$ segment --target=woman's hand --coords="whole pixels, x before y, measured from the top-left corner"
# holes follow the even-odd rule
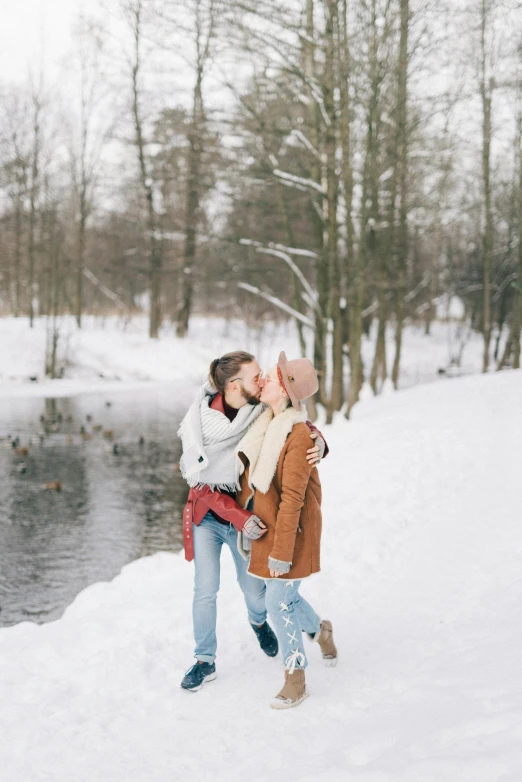
[[[291,562],[282,561],[269,557],[268,560],[268,566],[271,579],[272,578],[276,578],[283,575],[287,574],[290,570],[291,566]]]

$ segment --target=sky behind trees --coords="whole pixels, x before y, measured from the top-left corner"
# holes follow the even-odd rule
[[[14,2],[3,0],[0,4],[0,70],[4,81],[23,81],[29,71],[37,72],[41,65],[52,74],[56,75],[59,69],[61,59],[67,55],[72,43],[72,31],[75,20],[81,11],[85,13],[95,13],[99,7],[97,0],[18,0]]]
[[[368,374],[375,389],[399,371],[401,328],[407,318],[430,323],[438,297],[457,295],[465,302],[465,323],[484,334],[485,370],[493,359],[503,365],[519,361],[522,196],[522,40],[518,39],[522,11],[515,0],[246,0],[102,0],[51,3],[33,0],[7,10],[2,30],[3,58],[0,115],[0,304],[4,311],[27,316],[74,313],[80,328],[83,312],[149,308],[151,337],[156,337],[165,316],[177,323],[178,336],[186,335],[193,311],[233,312],[246,318],[289,316],[314,333],[314,360],[326,382],[332,361],[337,393],[331,411],[341,404],[344,369],[357,373],[356,389]],[[360,366],[362,336],[379,327],[373,368]],[[396,329],[395,359],[385,355],[385,329]]]

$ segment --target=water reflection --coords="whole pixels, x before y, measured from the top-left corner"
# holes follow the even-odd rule
[[[58,399],[2,399],[0,409],[0,588],[0,625],[6,626],[23,620],[46,621],[58,618],[79,591],[92,583],[113,578],[124,565],[136,558],[162,550],[179,551],[182,545],[181,515],[187,489],[176,468],[181,450],[175,433],[193,390],[172,385],[131,392],[119,392],[110,398],[100,394]],[[13,438],[19,438],[18,448],[12,448]]]

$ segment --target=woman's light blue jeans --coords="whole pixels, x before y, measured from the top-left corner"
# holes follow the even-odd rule
[[[267,613],[265,601],[265,582],[252,576],[247,573],[248,562],[243,559],[237,548],[237,538],[238,534],[233,526],[219,523],[211,514],[207,513],[199,525],[193,525],[195,576],[193,604],[193,621],[195,644],[195,656],[197,660],[210,663],[214,662],[217,648],[216,626],[217,608],[217,595],[220,584],[220,557],[223,544],[229,545],[236,569],[238,583],[243,593],[248,613],[248,618],[251,624],[260,625],[266,621]]]
[[[266,580],[266,606],[277,636],[285,667],[292,671],[296,668],[306,668],[308,663],[304,649],[302,631],[312,635],[320,631],[320,620],[312,607],[299,593],[299,587],[302,581],[287,581],[284,576]]]

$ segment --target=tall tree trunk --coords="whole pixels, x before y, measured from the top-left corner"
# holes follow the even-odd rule
[[[57,223],[57,215],[53,211],[50,216],[49,221],[48,252],[49,274],[49,298],[47,324],[47,340],[46,351],[47,355],[46,368],[46,374],[53,379],[57,377],[57,352],[59,340],[59,318],[61,303],[62,271],[60,267],[60,254],[59,229]]]
[[[400,37],[398,79],[397,131],[397,144],[399,176],[399,227],[397,241],[397,291],[396,314],[395,354],[392,372],[392,380],[394,387],[398,387],[400,367],[404,313],[406,273],[406,266],[408,247],[407,212],[407,163],[408,147],[407,102],[408,52],[409,22],[409,0],[400,0]]]
[[[178,312],[176,333],[178,337],[184,337],[187,333],[192,306],[194,260],[195,262],[198,215],[200,199],[199,181],[201,168],[201,160],[203,148],[203,136],[204,114],[202,91],[203,70],[199,65],[193,97],[192,127],[189,138],[188,173],[186,211],[182,298]]]
[[[521,339],[522,317],[522,292],[517,290],[515,301],[513,306],[512,329],[513,369],[520,369],[521,365],[520,359],[521,355]],[[522,279],[522,259],[519,259],[519,266],[517,278]]]
[[[386,322],[385,292],[388,284],[387,263],[382,243],[379,195],[379,176],[378,155],[380,116],[380,89],[382,77],[380,72],[378,55],[379,39],[377,5],[376,0],[371,1],[370,45],[370,77],[371,81],[370,100],[367,123],[368,188],[371,205],[368,223],[368,256],[373,268],[376,272],[378,288],[378,316],[379,322],[375,353],[370,382],[374,391],[377,387],[377,379],[380,374],[383,383],[387,375],[385,336]]]
[[[141,25],[142,1],[137,0],[132,13],[135,58],[132,70],[132,107],[139,165],[141,186],[145,197],[147,212],[147,229],[149,249],[150,305],[149,322],[149,336],[157,339],[161,323],[161,276],[162,266],[161,247],[156,232],[156,216],[154,204],[154,195],[152,179],[148,173],[145,152],[145,143],[143,133],[143,126],[139,103],[139,92]]]
[[[21,267],[22,231],[22,212],[23,208],[22,201],[22,180],[21,173],[17,163],[17,192],[15,197],[14,224],[14,275],[14,314],[17,318],[21,313],[21,277],[22,271]]]
[[[87,152],[87,120],[85,102],[82,94],[81,138],[80,155],[80,167],[79,214],[77,237],[77,256],[76,260],[77,272],[76,303],[76,319],[78,328],[81,328],[81,324],[83,309],[83,282],[86,228],[88,205],[87,193],[88,185],[87,162],[86,158]]]
[[[491,279],[491,261],[493,241],[493,230],[491,196],[491,162],[490,158],[491,144],[491,118],[493,79],[488,76],[487,59],[487,46],[486,37],[488,26],[488,0],[481,0],[481,76],[480,89],[483,113],[482,163],[484,210],[485,223],[483,245],[483,338],[484,342],[483,363],[483,372],[487,372],[489,367],[489,352],[491,332],[491,295],[490,291]]]
[[[200,180],[205,138],[205,117],[203,99],[203,81],[205,68],[210,56],[217,11],[215,0],[211,0],[206,8],[208,12],[206,33],[205,31],[204,6],[198,1],[194,8],[196,64],[196,76],[193,94],[193,105],[191,131],[189,137],[188,175],[186,201],[184,259],[182,297],[178,311],[177,328],[177,335],[183,337],[187,334],[191,314],[194,285],[193,276],[197,245],[197,232],[201,195]]]
[[[334,100],[335,79],[334,66],[336,57],[335,34],[337,23],[337,0],[326,0],[325,8],[326,14],[326,49],[325,54],[324,97],[325,112],[328,119],[325,132],[326,173],[327,195],[326,199],[327,213],[328,297],[328,313],[332,326],[332,383],[327,404],[327,423],[331,423],[334,412],[340,409],[343,398],[343,332],[340,303],[341,285],[338,252],[337,206],[338,202],[338,177],[336,171],[337,142],[336,137],[336,112]]]
[[[340,101],[340,140],[342,155],[342,177],[346,214],[346,273],[348,277],[353,272],[355,262],[354,255],[354,226],[352,214],[353,204],[353,191],[354,185],[351,135],[351,102],[349,90],[350,73],[351,69],[348,26],[348,0],[342,0],[340,16],[338,20],[338,42],[337,46],[338,56],[339,87]]]
[[[350,382],[347,395],[346,417],[349,417],[350,411],[358,399],[360,389],[362,385],[362,357],[361,353],[362,335],[362,305],[364,294],[364,278],[360,267],[361,255],[354,252],[354,226],[352,217],[353,199],[353,168],[351,144],[351,107],[349,90],[350,66],[350,57],[348,27],[348,0],[342,0],[341,11],[338,27],[338,38],[340,110],[340,130],[342,158],[342,178],[346,212],[346,263],[345,267],[347,308],[345,314],[348,321],[350,372]]]
[[[518,200],[518,262],[517,277],[518,287],[515,291],[515,298],[513,310],[512,326],[513,336],[513,367],[518,370],[521,365],[521,339],[522,317],[522,117],[519,118],[519,147],[518,164],[519,168],[518,173],[519,177]]]
[[[82,323],[83,301],[83,281],[84,265],[85,243],[86,211],[86,202],[84,185],[82,181],[80,201],[80,217],[78,225],[77,250],[77,279],[76,302],[76,320],[78,328],[81,328]]]
[[[33,99],[33,144],[31,166],[30,209],[29,217],[28,258],[29,262],[28,275],[28,310],[30,327],[32,328],[34,324],[35,274],[35,256],[36,250],[35,246],[36,224],[37,216],[36,211],[39,183],[40,132],[40,118],[41,104],[38,97],[34,94]]]
[[[386,334],[387,316],[386,297],[385,299],[386,289],[386,277],[381,268],[380,282],[378,293],[378,326],[374,357],[370,378],[370,384],[374,393],[377,393],[379,386],[378,382],[380,378],[382,384],[387,378]]]
[[[284,222],[287,236],[288,247],[296,247],[295,236],[292,225],[291,217],[286,196],[287,190],[279,181],[277,187],[278,196],[284,218]],[[292,307],[299,312],[303,312],[303,301],[300,295],[301,287],[295,274],[292,270],[291,276],[292,296]],[[296,318],[295,321],[297,330],[301,356],[306,358],[306,341],[304,335],[304,330],[303,323]]]
[[[428,293],[429,299],[427,303],[425,314],[425,335],[429,336],[431,332],[431,326],[436,314],[435,300],[438,294],[438,272],[443,244],[443,233],[442,222],[440,214],[440,209],[438,209],[435,224],[435,237],[433,251],[431,257],[431,266]]]
[[[315,319],[314,342],[314,364],[318,374],[319,382],[319,390],[311,404],[315,408],[316,402],[326,403],[326,348],[328,293],[328,266],[324,244],[324,226],[321,214],[321,204],[317,209],[311,196],[309,211],[313,236],[317,247],[316,280],[318,295],[318,309],[314,314]],[[321,137],[319,111],[312,89],[312,85],[315,81],[314,0],[306,0],[306,34],[303,38],[303,48],[304,70],[307,82],[306,87],[308,111],[307,125],[313,147],[319,152],[321,148]],[[310,178],[320,185],[322,180],[321,162],[314,157],[311,165]]]
[[[363,382],[363,368],[360,348],[364,329],[362,311],[364,296],[365,276],[369,267],[375,270],[380,262],[379,254],[380,238],[379,231],[380,225],[377,163],[378,159],[380,96],[380,86],[381,82],[378,65],[377,13],[376,0],[372,0],[370,11],[369,62],[369,73],[370,87],[368,101],[366,108],[366,127],[365,154],[362,179],[362,189],[360,219],[360,232],[356,274],[359,278],[359,282],[356,286],[356,306],[361,315],[353,319],[350,337],[351,370],[352,378],[349,392],[346,416],[349,417],[351,409],[356,402]],[[353,352],[353,344],[358,346],[358,350]]]

